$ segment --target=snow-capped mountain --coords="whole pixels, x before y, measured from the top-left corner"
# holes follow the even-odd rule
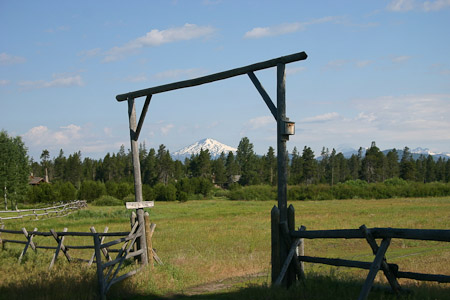
[[[193,154],[195,155],[200,153],[201,149],[208,150],[210,154],[212,159],[218,158],[223,151],[227,155],[231,151],[236,153],[237,149],[230,146],[228,146],[210,138],[205,138],[191,145],[185,147],[171,154],[173,158],[182,161],[187,157],[189,158]]]
[[[431,151],[427,148],[423,148],[419,147],[409,151],[414,154],[424,155],[426,156],[431,155],[436,158],[442,157],[444,158],[448,158],[450,157],[450,153],[446,153],[444,152],[438,153]]]

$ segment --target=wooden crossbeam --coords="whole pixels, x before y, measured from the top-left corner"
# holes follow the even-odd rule
[[[63,237],[59,238],[56,232],[52,229],[50,229],[50,232],[58,244],[54,255],[50,264],[49,268],[50,270],[53,266],[58,256],[60,251],[62,251],[69,262],[71,261],[71,258],[68,252],[68,250],[63,244],[65,236],[61,236]],[[64,227],[63,232],[67,232],[68,229]]]
[[[389,283],[393,291],[398,294],[401,290],[402,290],[400,285],[397,280],[396,276],[394,274],[394,270],[391,270],[391,269],[387,262],[386,257],[383,257],[381,264],[381,268]],[[360,228],[363,232],[365,236],[366,240],[372,249],[374,256],[378,252],[379,248],[376,241],[373,237],[372,235],[365,225],[362,225]]]
[[[358,298],[358,300],[366,300],[371,289],[373,285],[374,280],[377,274],[380,269],[382,263],[386,252],[389,246],[391,238],[384,238],[381,243],[380,247],[379,247],[374,260],[369,271],[368,275],[366,279],[363,287]]]
[[[29,235],[26,229],[27,228],[22,228],[22,231],[26,238],[27,238],[27,242],[25,245],[25,246],[18,259],[19,263],[23,260],[22,259],[26,253],[29,246],[31,246],[34,251],[36,251],[36,246],[33,241],[33,238],[35,234],[36,231],[37,233],[37,228],[34,228],[33,232],[30,234]]]
[[[110,261],[112,260],[108,252],[107,248],[102,248],[101,250],[105,257],[107,259]],[[95,249],[94,252],[90,259],[88,263],[88,266],[91,266],[94,260],[95,256]],[[90,229],[90,230],[92,233],[96,233],[95,227],[93,225]],[[106,237],[102,235],[100,244],[102,244],[104,241]],[[107,233],[109,228],[107,227],[106,226],[103,232],[103,233]]]

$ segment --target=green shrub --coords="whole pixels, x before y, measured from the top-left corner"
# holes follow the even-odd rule
[[[106,195],[104,195],[92,202],[92,205],[97,206],[123,206],[124,204],[124,202],[123,201],[112,196]]]
[[[98,198],[103,195],[106,195],[106,188],[104,183],[96,181],[84,181],[81,185],[81,186],[78,192],[78,199],[85,200],[89,201],[90,202]]]
[[[153,189],[155,194],[155,200],[158,201],[176,201],[176,193],[177,191],[175,186],[171,184],[165,185],[161,183],[159,183],[155,185]]]
[[[250,186],[243,187],[239,189],[235,189],[229,192],[229,198],[232,200],[276,200],[277,196],[276,188],[268,185],[256,185]]]

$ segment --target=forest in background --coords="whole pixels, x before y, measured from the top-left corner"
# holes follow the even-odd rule
[[[431,156],[422,155],[415,160],[408,147],[404,147],[400,158],[397,149],[390,150],[385,156],[373,141],[371,145],[364,153],[362,148],[355,154],[348,158],[334,149],[330,151],[324,146],[318,160],[310,147],[305,146],[301,153],[295,147],[289,156],[288,169],[289,198],[293,200],[311,200],[332,199],[425,196],[443,196],[450,195],[450,160],[443,158],[435,159]],[[139,150],[143,188],[144,200],[181,201],[216,196],[221,196],[231,199],[266,200],[276,199],[277,169],[277,160],[274,149],[270,146],[266,154],[259,156],[253,151],[253,144],[245,137],[240,140],[236,153],[223,153],[216,159],[212,159],[208,150],[201,150],[199,154],[187,158],[183,161],[173,160],[168,149],[163,144],[157,149],[147,149],[144,143],[140,145]],[[10,137],[2,130],[0,144],[3,164],[0,168],[0,180],[4,182],[5,204],[7,196],[17,202],[39,203],[79,199],[93,201],[103,196],[110,196],[117,203],[131,198],[134,191],[131,152],[122,145],[117,153],[108,153],[101,159],[83,158],[80,150],[66,157],[62,148],[56,157],[51,158],[50,152],[44,148],[39,161],[20,158],[27,150],[20,137]],[[30,174],[41,177],[48,176],[49,184],[42,183],[23,189],[23,178],[28,178]],[[7,181],[16,182],[8,185]],[[22,187],[18,188],[20,180]],[[23,153],[18,155],[12,153]]]

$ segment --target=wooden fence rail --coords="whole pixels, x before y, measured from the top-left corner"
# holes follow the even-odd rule
[[[33,217],[37,220],[39,220],[39,217],[45,216],[49,218],[52,217],[61,217],[66,216],[77,210],[87,207],[87,202],[84,200],[76,200],[64,204],[43,208],[26,209],[7,211],[0,211],[0,223],[3,223],[4,220],[8,220],[21,219],[28,217]],[[13,215],[15,216],[8,216]]]
[[[450,230],[428,229],[379,228],[368,228],[363,224],[359,229],[313,230],[309,231],[303,226],[297,231],[291,228],[295,228],[294,209],[292,205],[288,209],[288,222],[279,222],[279,211],[277,207],[272,208],[272,261],[272,280],[275,285],[283,284],[289,286],[295,279],[295,274],[299,277],[303,277],[304,272],[302,264],[304,262],[365,269],[369,270],[368,274],[359,296],[359,300],[367,299],[378,271],[382,270],[392,289],[395,293],[399,293],[403,290],[396,279],[403,278],[413,279],[423,281],[435,281],[441,283],[450,283],[450,275],[428,274],[399,271],[399,265],[388,263],[386,259],[385,254],[393,238],[408,239],[430,241],[450,242]],[[330,258],[305,256],[302,251],[297,250],[299,246],[304,247],[303,239],[341,239],[365,239],[369,245],[375,257],[373,262],[366,262],[334,258]],[[290,247],[288,254],[284,262],[276,258],[277,254],[276,246],[283,242]],[[380,246],[375,239],[381,239]]]
[[[47,232],[39,232],[37,228],[32,231],[28,231],[24,228],[21,230],[9,230],[4,228],[4,224],[0,225],[0,243],[4,250],[7,243],[24,245],[17,262],[21,263],[29,248],[35,251],[39,249],[54,250],[53,255],[48,269],[52,269],[61,253],[65,256],[68,262],[78,261],[85,262],[90,266],[95,262],[97,267],[97,274],[99,285],[99,290],[100,298],[105,299],[106,294],[112,285],[137,273],[142,267],[131,271],[119,276],[118,275],[125,260],[132,259],[142,255],[147,249],[140,249],[135,246],[135,242],[141,237],[144,232],[144,226],[140,226],[139,222],[135,218],[130,232],[108,232],[108,227],[105,228],[103,232],[97,232],[94,227],[90,227],[90,232],[70,232],[65,227],[62,232],[57,232],[52,229]],[[93,242],[89,245],[71,245],[65,244],[67,237],[82,237],[91,238]],[[70,255],[70,249],[89,250],[93,251],[90,259],[76,258]],[[55,245],[40,245],[34,239],[37,237],[49,238],[57,244]],[[151,249],[153,258],[160,264],[162,264],[154,249]],[[12,239],[4,235],[11,235],[25,238],[25,240]],[[116,238],[109,241],[105,241],[106,238]],[[111,253],[116,253],[115,258],[111,257]],[[151,227],[154,229],[156,225],[152,223]],[[119,248],[111,248],[119,245],[122,246]],[[102,256],[106,259],[102,263]],[[153,260],[149,263],[153,266]]]

